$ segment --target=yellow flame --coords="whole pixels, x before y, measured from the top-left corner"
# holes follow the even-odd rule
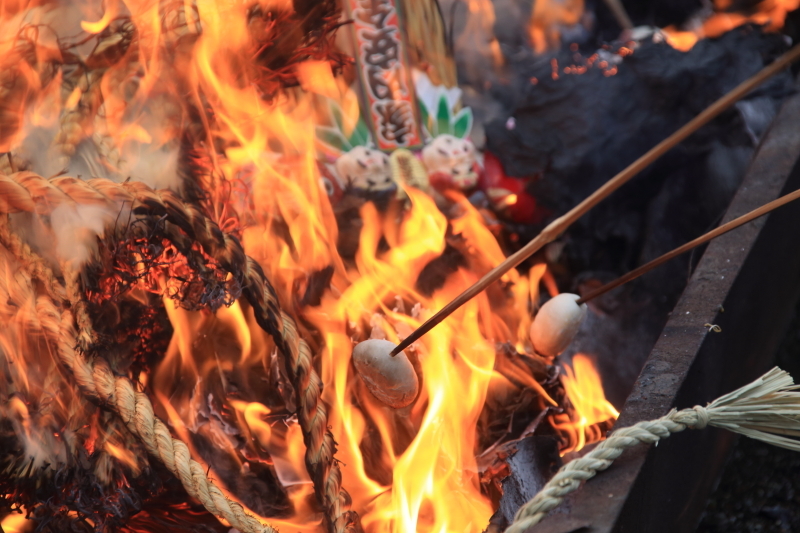
[[[118,4],[114,1],[110,1],[101,19],[95,22],[81,21],[81,28],[85,31],[92,34],[98,34],[107,28],[110,23],[118,13]]]
[[[23,513],[19,514],[15,513],[11,514],[0,520],[0,529],[6,533],[27,533],[33,529],[33,522],[26,520],[23,509]]]
[[[766,31],[777,31],[783,27],[788,13],[800,8],[800,0],[766,0],[759,3],[753,13],[731,11],[731,0],[714,0],[714,13],[696,27],[690,30],[681,30],[672,25],[662,30],[671,46],[679,50],[686,51],[692,48],[700,39],[718,37],[728,31],[748,23],[753,23],[764,27]]]
[[[593,442],[604,438],[602,434],[595,424],[618,418],[619,412],[605,398],[600,377],[592,361],[587,355],[577,354],[573,357],[572,366],[564,365],[565,374],[562,378],[562,382],[572,405],[574,409],[574,415],[570,421],[560,424],[558,428],[567,435],[572,444],[561,451],[577,451],[584,447],[587,442]]]
[[[360,227],[347,236],[357,244],[354,256],[340,257],[337,219],[319,177],[315,127],[330,124],[329,98],[341,106],[343,134],[351,134],[359,117],[357,93],[323,61],[305,60],[293,69],[302,87],[265,96],[247,3],[238,1],[158,2],[129,0],[108,3],[99,21],[99,9],[81,11],[82,28],[101,37],[125,15],[136,29],[136,50],[103,69],[93,81],[61,92],[62,78],[47,84],[28,66],[32,93],[16,103],[24,115],[19,135],[2,141],[15,150],[34,125],[57,124],[63,110],[86,115],[78,123],[82,141],[101,143],[117,160],[104,156],[103,165],[116,179],[151,179],[166,166],[158,154],[175,154],[189,123],[207,176],[208,214],[222,226],[238,214],[244,248],[260,264],[275,287],[284,310],[298,318],[301,333],[313,347],[324,386],[323,395],[343,466],[343,482],[368,533],[483,531],[493,511],[490,499],[481,493],[476,428],[487,399],[497,387],[534,389],[549,406],[557,403],[521,366],[515,384],[495,370],[497,342],[509,342],[522,352],[530,349],[527,333],[542,284],[552,293],[558,290],[544,263],[521,275],[515,270],[456,312],[408,351],[421,380],[419,399],[403,410],[392,410],[372,396],[351,367],[353,343],[378,335],[397,342],[506,257],[481,213],[461,194],[447,193],[453,211],[447,218],[428,194],[408,186],[383,209],[368,201],[357,207]],[[151,288],[142,281],[123,297],[143,305],[151,303],[147,292],[161,288],[163,308],[174,332],[157,364],[140,371],[141,385],[154,399],[154,410],[189,447],[193,458],[203,460],[193,442],[203,437],[239,469],[259,460],[276,475],[292,504],[293,515],[268,522],[295,531],[319,531],[321,524],[306,466],[303,432],[287,407],[291,391],[273,389],[285,381],[282,358],[270,337],[257,326],[250,304],[241,301],[213,313],[183,309],[165,291],[181,280],[167,265]],[[0,347],[9,361],[15,390],[40,399],[50,375],[60,375],[55,361],[42,370],[25,358],[40,341],[28,318],[35,315],[35,299],[16,296],[11,283],[19,268],[0,251],[0,315],[10,330],[0,329]],[[419,274],[450,245],[457,248],[464,260],[433,288],[418,287]],[[103,450],[138,473],[136,461],[114,435],[103,433]],[[23,430],[35,443],[39,424],[21,399],[10,405]],[[493,22],[493,8],[489,0],[469,0],[469,11],[482,17],[474,31],[483,33]],[[262,2],[261,9],[292,10],[290,1]],[[58,400],[65,412],[82,401],[68,393]],[[329,285],[315,288],[319,272],[332,269]],[[319,305],[303,303],[303,296],[312,289],[319,293]],[[488,45],[496,65],[502,61],[496,39]],[[180,189],[181,182],[169,181],[165,185]],[[585,372],[575,366],[575,380]]]
[[[132,451],[122,446],[118,446],[107,440],[104,445],[105,450],[112,456],[128,467],[133,471],[134,476],[138,476],[140,472],[140,468],[137,460]]]

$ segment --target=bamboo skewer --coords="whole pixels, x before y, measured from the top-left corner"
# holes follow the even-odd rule
[[[593,299],[644,274],[677,256],[743,225],[799,198],[800,198],[800,189],[795,191],[766,204],[715,229],[657,258],[590,292],[577,300],[575,304],[580,305]]]
[[[800,58],[800,45],[796,45],[776,60],[717,100],[693,119],[635,161],[611,179],[567,213],[553,221],[534,239],[494,268],[474,284],[446,305],[407,337],[390,353],[393,357],[417,340],[464,304],[500,278],[506,273],[562,234],[571,225],[608,196],[656,160],[720,114],[766,80]]]
[[[621,0],[605,0],[606,5],[612,13],[620,27],[624,30],[631,30],[634,26],[623,5]]]

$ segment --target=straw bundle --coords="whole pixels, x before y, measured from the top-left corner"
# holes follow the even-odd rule
[[[408,52],[411,64],[424,71],[435,85],[443,85],[447,87],[454,87],[457,83],[455,61],[447,46],[447,30],[437,0],[401,0],[408,46]]]
[[[755,381],[715,400],[705,407],[697,406],[679,411],[674,409],[665,416],[655,420],[639,422],[633,426],[617,430],[588,454],[565,465],[536,496],[520,508],[506,533],[522,533],[538,523],[570,493],[578,489],[581,482],[593,477],[600,471],[607,469],[625,449],[641,443],[651,444],[687,428],[702,429],[709,425],[722,428],[784,448],[800,451],[800,441],[789,437],[800,437],[800,388],[788,373],[776,367]]]

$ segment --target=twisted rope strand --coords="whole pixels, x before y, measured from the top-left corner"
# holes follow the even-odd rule
[[[305,462],[314,484],[316,495],[325,512],[330,533],[358,533],[361,529],[358,514],[349,509],[351,502],[350,496],[342,486],[342,473],[335,456],[336,444],[327,424],[327,409],[321,400],[322,382],[314,367],[311,349],[299,335],[294,320],[280,309],[277,294],[257,262],[246,255],[241,244],[235,236],[225,233],[195,206],[185,203],[172,191],[165,190],[155,191],[140,182],[118,184],[106,179],[81,180],[67,177],[48,180],[29,172],[20,172],[10,176],[0,175],[0,213],[34,212],[45,215],[64,203],[79,205],[92,204],[118,209],[121,204],[129,204],[137,216],[164,217],[164,235],[189,261],[192,267],[201,271],[205,269],[204,262],[193,248],[195,242],[241,285],[246,298],[253,306],[259,326],[272,336],[284,360],[287,372],[295,390],[298,408],[298,418],[307,448]],[[68,287],[75,296],[73,307],[78,314],[79,337],[83,346],[89,347],[94,336],[88,316],[81,317],[84,308],[74,288]],[[180,475],[182,481],[190,479]]]
[[[154,414],[152,405],[147,395],[136,390],[136,386],[128,377],[115,376],[106,361],[100,357],[89,363],[74,347],[78,344],[72,314],[69,310],[59,311],[50,294],[67,294],[42,259],[25,247],[8,250],[21,262],[23,277],[17,277],[19,290],[34,291],[31,279],[38,279],[45,287],[47,294],[36,297],[36,316],[45,336],[54,347],[59,360],[70,370],[83,393],[91,398],[99,400],[118,414],[131,432],[141,440],[150,454],[162,461],[170,472],[178,477],[190,496],[199,500],[210,513],[222,518],[243,533],[275,533],[274,529],[260,521],[237,502],[229,499],[206,475],[202,465],[191,459],[190,453],[186,443],[172,437],[167,426]],[[26,260],[39,265],[35,268],[26,267]],[[25,251],[25,256],[16,255],[15,251]],[[7,228],[7,223],[0,223],[0,228]]]
[[[19,259],[22,271],[29,277],[41,280],[44,287],[48,294],[53,300],[62,301],[66,298],[66,293],[64,289],[57,281],[52,271],[43,259],[32,251],[29,245],[23,242],[16,233],[12,232],[9,225],[9,221],[7,216],[0,216],[0,245],[4,246],[13,255]]]
[[[607,469],[626,449],[642,443],[651,444],[687,428],[701,428],[700,417],[695,409],[704,409],[700,406],[680,411],[673,410],[665,416],[657,420],[640,422],[633,426],[617,430],[583,457],[574,460],[563,466],[536,496],[520,508],[516,514],[513,523],[506,529],[506,533],[523,533],[537,524],[553,509],[559,505],[568,494],[577,490],[582,482],[592,478],[600,471]]]
[[[197,243],[240,283],[245,297],[253,307],[257,323],[272,337],[284,360],[287,374],[294,387],[298,409],[298,418],[306,446],[305,463],[314,485],[317,498],[324,509],[329,531],[333,533],[353,533],[361,531],[358,515],[350,509],[351,498],[342,485],[341,469],[335,458],[336,443],[327,423],[327,410],[321,399],[322,382],[314,367],[313,354],[307,343],[298,334],[296,323],[291,316],[281,310],[277,294],[258,263],[246,255],[240,242],[234,236],[221,231],[218,226],[193,205],[185,203],[171,191],[154,191],[139,183],[125,184],[126,189],[155,216],[167,216],[163,234],[185,255],[190,258],[193,254],[192,243]]]
[[[789,438],[784,435],[800,436],[800,387],[794,384],[791,375],[776,367],[754,381],[713,401],[705,407],[697,406],[679,411],[673,409],[665,416],[655,420],[639,422],[633,426],[617,430],[586,455],[563,466],[538,494],[519,509],[506,533],[522,533],[540,522],[546,514],[560,504],[566,495],[578,489],[581,483],[593,477],[600,471],[607,469],[623,450],[641,443],[653,444],[673,433],[680,432],[687,428],[702,429],[710,425],[745,435],[767,443],[800,452],[800,440]]]
[[[332,434],[327,426],[327,413],[325,405],[321,400],[322,382],[313,365],[313,358],[308,344],[298,335],[296,324],[289,315],[280,310],[276,294],[257,262],[248,256],[244,294],[253,307],[257,323],[270,334],[285,357],[287,372],[294,386],[298,408],[298,419],[302,428],[307,449],[305,458],[306,466],[313,480],[317,496],[324,506],[329,522],[329,530],[338,533],[362,531],[357,513],[348,509],[351,504],[349,494],[341,487],[342,479],[341,469],[335,458],[336,444]]]

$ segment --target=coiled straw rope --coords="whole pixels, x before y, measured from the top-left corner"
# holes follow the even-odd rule
[[[702,429],[709,425],[725,429],[778,446],[800,452],[800,441],[786,436],[800,437],[800,393],[791,376],[786,372],[776,367],[750,384],[721,397],[704,407],[698,406],[678,411],[674,409],[660,419],[640,422],[632,426],[614,431],[608,438],[583,457],[564,465],[536,496],[519,509],[511,526],[506,529],[506,533],[523,533],[537,524],[553,509],[561,503],[566,495],[577,490],[582,482],[594,477],[598,472],[607,469],[625,449],[641,443],[651,444],[687,428]]]
[[[138,182],[119,184],[103,179],[81,180],[67,177],[48,180],[30,172],[19,172],[11,176],[0,175],[0,213],[31,212],[46,216],[62,204],[99,205],[119,209],[122,204],[131,205],[136,217],[157,219],[162,222],[164,235],[189,261],[193,268],[204,269],[204,261],[196,259],[198,252],[192,248],[195,242],[239,283],[252,306],[259,325],[272,336],[284,360],[296,394],[299,421],[307,448],[305,462],[314,484],[317,497],[325,512],[328,530],[333,533],[361,531],[358,515],[348,508],[352,500],[342,486],[341,470],[335,458],[336,444],[327,426],[327,411],[321,400],[321,381],[314,367],[310,347],[299,337],[294,320],[280,309],[276,293],[258,264],[247,256],[237,238],[223,232],[195,206],[186,204],[171,191],[155,191]],[[41,307],[49,335],[56,344],[62,361],[72,370],[81,389],[88,395],[102,401],[120,415],[134,434],[141,439],[150,453],[161,460],[181,481],[189,494],[199,499],[210,512],[222,517],[243,533],[270,532],[274,530],[251,515],[238,503],[227,499],[191,458],[185,443],[171,437],[167,427],[155,416],[149,399],[126,377],[115,376],[102,357],[88,362],[81,353],[90,353],[94,335],[79,287],[79,273],[72,270],[69,264],[62,264],[67,288],[60,286],[50,269],[8,229],[7,223],[1,224],[0,239],[47,288],[49,296],[66,297],[71,309],[60,314],[52,301],[43,300]]]
[[[119,414],[132,433],[140,438],[149,452],[163,462],[169,471],[179,478],[190,496],[199,500],[209,512],[224,519],[242,532],[272,533],[276,531],[250,514],[238,503],[227,498],[222,492],[207,476],[203,467],[191,458],[188,447],[182,441],[172,438],[166,425],[153,414],[153,407],[148,397],[137,389],[136,384],[126,377],[114,376],[107,362],[102,357],[89,361],[74,348],[78,344],[71,311],[58,308],[51,294],[65,294],[64,288],[43,261],[24,244],[9,229],[6,217],[0,220],[0,243],[21,262],[23,277],[17,276],[14,287],[33,293],[32,278],[40,281],[48,295],[36,297],[36,317],[43,332],[53,346],[59,358],[72,373],[84,394],[103,403]]]

